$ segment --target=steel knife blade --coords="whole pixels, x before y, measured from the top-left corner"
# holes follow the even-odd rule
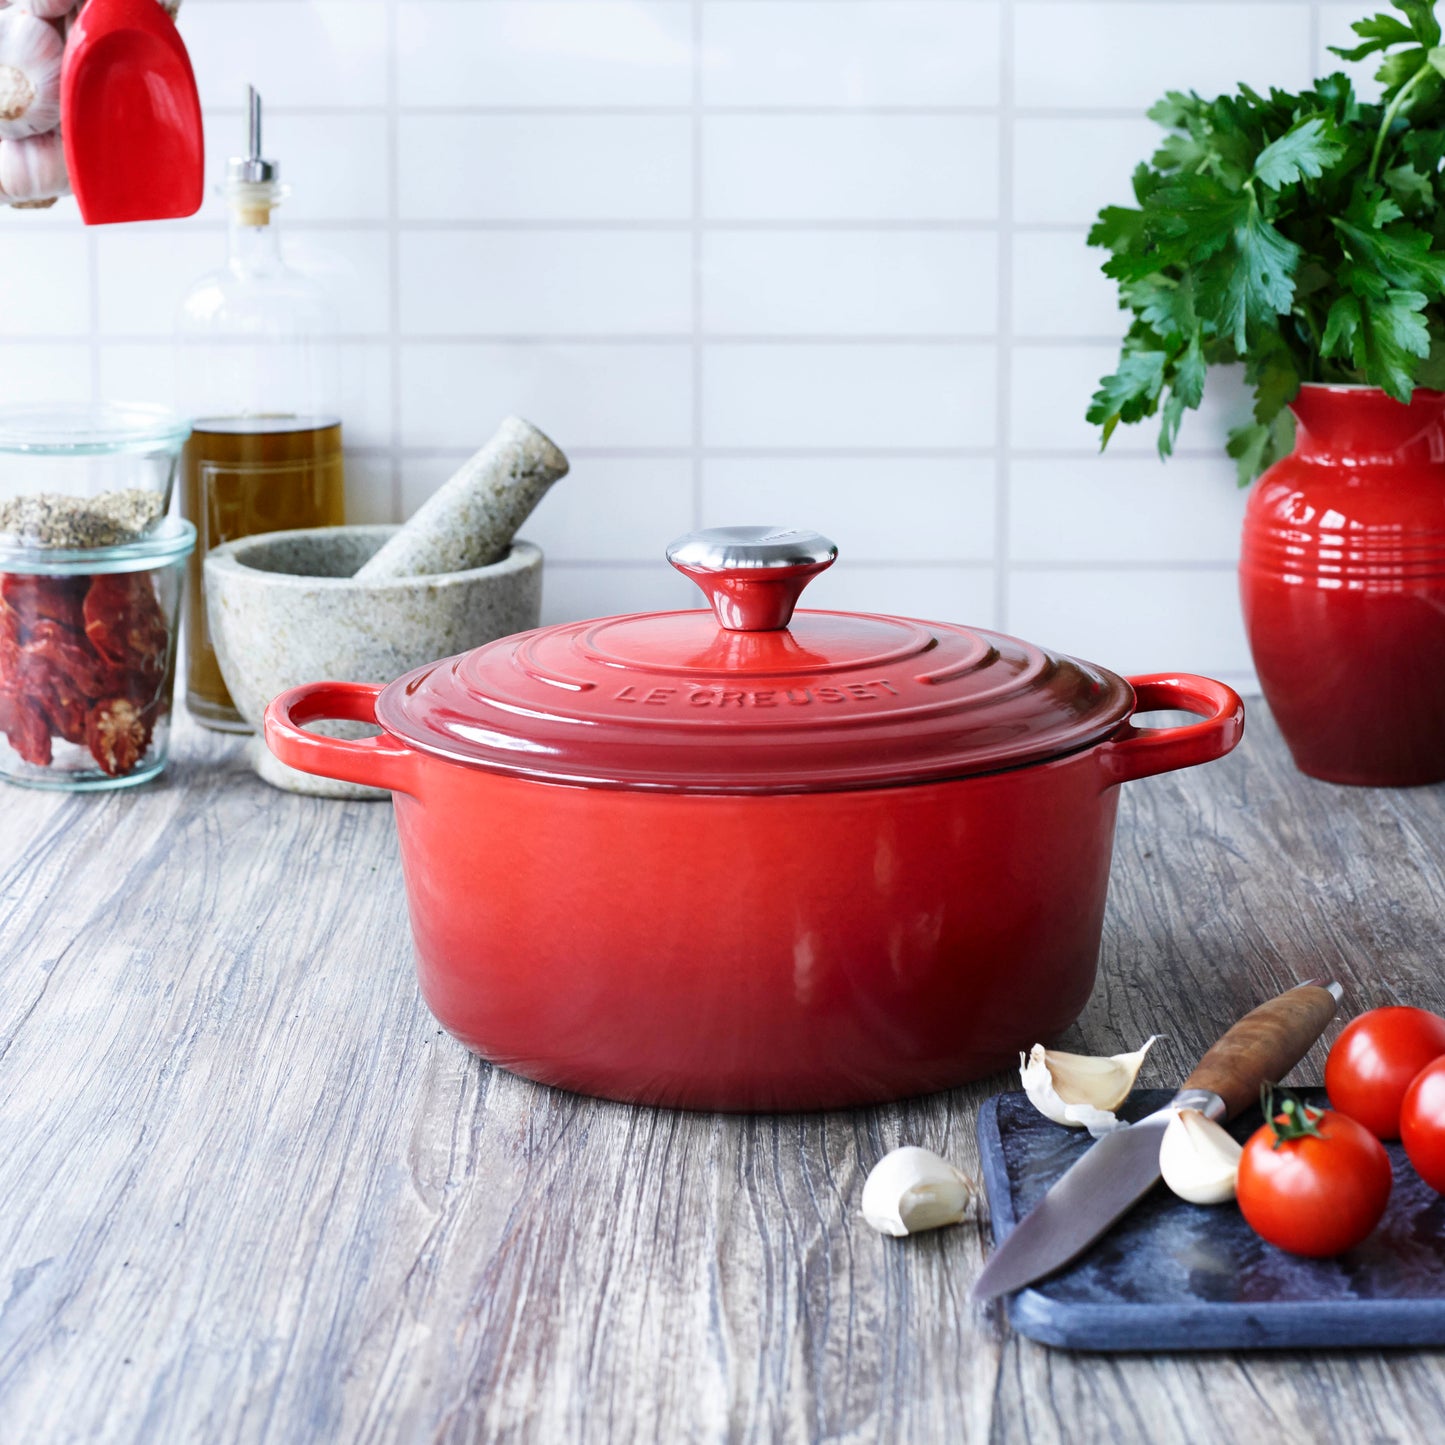
[[[1341,988],[1312,981],[1292,989],[1247,1014],[1212,1047],[1168,1105],[1136,1123],[1103,1136],[1051,1186],[1045,1195],[999,1244],[973,1287],[972,1298],[986,1299],[1017,1290],[1063,1267],[1083,1252],[1159,1182],[1159,1146],[1169,1121],[1176,1109],[1193,1107],[1220,1121],[1235,1116],[1257,1098],[1261,1084],[1280,1080],[1304,1055],[1333,1017]]]

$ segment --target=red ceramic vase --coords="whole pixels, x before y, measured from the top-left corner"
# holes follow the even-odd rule
[[[1240,572],[1244,617],[1262,690],[1299,768],[1310,776],[1337,783],[1379,786],[1419,785],[1445,780],[1445,393],[1417,390],[1407,406],[1370,387],[1307,383],[1292,406],[1298,425],[1295,450],[1263,474],[1251,493],[1246,514]]]

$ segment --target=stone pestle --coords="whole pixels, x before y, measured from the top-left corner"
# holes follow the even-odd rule
[[[520,417],[508,416],[493,437],[417,510],[413,517],[355,573],[355,580],[365,582],[457,572],[490,565],[505,557],[516,532],[553,483],[569,471],[568,458],[542,432]]]

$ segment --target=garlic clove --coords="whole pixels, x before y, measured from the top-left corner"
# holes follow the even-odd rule
[[[1131,1092],[1143,1061],[1158,1036],[1151,1036],[1140,1049],[1129,1053],[1104,1057],[1086,1056],[1048,1050],[1037,1043],[1027,1056],[1020,1054],[1020,1076],[1025,1092],[1038,1110],[1055,1122],[1070,1127],[1084,1127],[1094,1138],[1123,1126],[1113,1113]]]
[[[64,44],[58,30],[47,21],[19,8],[0,9],[0,138],[19,139],[52,131],[60,120],[60,81]]]
[[[871,1227],[885,1234],[899,1237],[960,1222],[970,1211],[978,1188],[969,1177],[932,1151],[916,1146],[905,1146],[891,1151],[872,1169],[864,1185],[861,1204],[862,1216]]]
[[[1189,1202],[1202,1205],[1223,1203],[1235,1197],[1237,1171],[1243,1148],[1224,1128],[1196,1109],[1179,1109],[1167,1125],[1160,1147],[1160,1170],[1165,1182],[1175,1194]]]
[[[70,191],[62,141],[59,131],[20,139],[0,139],[0,202],[23,203],[43,202]]]

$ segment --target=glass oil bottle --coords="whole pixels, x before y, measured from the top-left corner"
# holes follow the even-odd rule
[[[285,196],[277,162],[262,157],[260,97],[248,87],[249,154],[229,160],[223,192],[230,212],[226,266],[200,279],[185,296],[176,328],[181,409],[193,422],[183,457],[181,510],[199,532],[188,575],[186,698],[189,711],[206,726],[226,731],[248,731],[229,695],[212,646],[203,597],[203,561],[208,550],[222,542],[263,532],[341,524],[344,511],[344,472],[338,398],[340,380],[336,317],[319,284],[285,263],[275,213]]]

